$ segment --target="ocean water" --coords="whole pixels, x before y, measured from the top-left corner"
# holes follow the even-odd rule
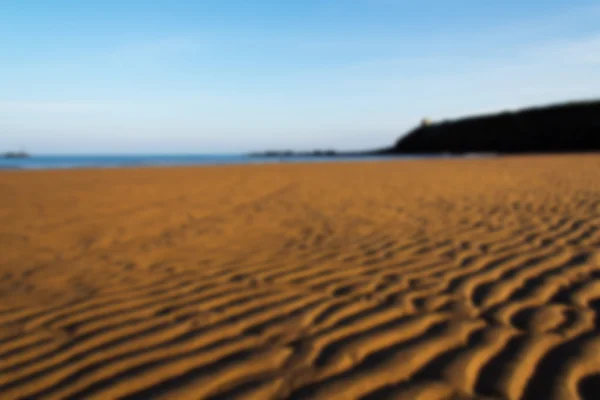
[[[387,159],[391,157],[325,157],[327,156],[282,158],[276,157],[253,157],[246,155],[34,155],[29,158],[19,159],[8,159],[0,158],[0,169],[61,169],[84,168],[107,168],[130,167],[173,166],[250,164],[263,163],[296,162],[327,162],[357,160],[368,160]]]

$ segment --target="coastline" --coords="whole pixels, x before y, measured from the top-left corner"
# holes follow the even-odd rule
[[[35,156],[25,159],[0,160],[0,170],[72,169],[123,168],[150,168],[173,167],[233,165],[240,165],[300,163],[356,162],[383,160],[396,160],[441,157],[437,155],[430,156],[398,155],[363,155],[309,156],[284,157],[239,155],[201,155],[103,155],[81,156]]]

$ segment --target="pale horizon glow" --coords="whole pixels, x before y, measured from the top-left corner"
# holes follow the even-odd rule
[[[64,0],[50,1],[8,1],[0,7],[0,46],[4,49],[0,66],[0,151],[23,149],[38,154],[235,153],[271,149],[307,150],[326,147],[341,150],[373,149],[388,146],[426,117],[435,121],[504,110],[597,98],[600,93],[600,7],[592,1],[520,2],[512,0],[494,4],[471,0],[452,5],[440,0],[429,0],[412,4],[398,0],[369,0],[281,2],[204,1],[194,6],[182,1],[107,1],[85,4]]]

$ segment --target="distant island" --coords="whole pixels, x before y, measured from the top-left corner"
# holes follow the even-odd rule
[[[422,120],[420,125],[401,137],[393,146],[381,149],[352,152],[341,152],[333,150],[315,150],[310,152],[278,151],[269,151],[249,154],[253,156],[268,157],[358,157],[427,154],[431,155],[442,154],[454,155],[473,154],[555,153],[600,151],[600,101],[584,101],[524,109],[517,111],[467,117],[449,121],[433,122],[426,118]]]
[[[290,150],[281,150],[283,151],[275,150],[267,150],[269,151],[249,153],[251,157],[330,157],[338,155],[337,151],[331,150],[324,150],[302,151],[297,152]]]
[[[11,159],[16,159],[29,158],[30,156],[31,155],[24,151],[14,151],[10,152],[0,153],[0,158]]]

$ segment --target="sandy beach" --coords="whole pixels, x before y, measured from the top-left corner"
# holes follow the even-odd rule
[[[600,390],[600,155],[581,155],[311,164],[289,164],[209,167],[0,172],[0,399],[446,399],[595,399]]]

